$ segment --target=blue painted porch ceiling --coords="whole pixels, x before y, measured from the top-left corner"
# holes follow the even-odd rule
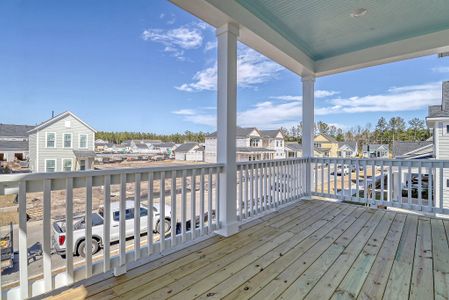
[[[235,0],[313,59],[318,60],[395,41],[435,32],[449,28],[449,0]],[[366,15],[355,18],[351,17],[351,13],[358,8],[368,9]]]

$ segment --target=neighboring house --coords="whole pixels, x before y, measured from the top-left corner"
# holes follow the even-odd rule
[[[357,143],[355,142],[338,142],[338,146],[337,157],[348,158],[355,158],[357,155]]]
[[[28,137],[28,131],[35,127],[34,126],[26,125],[0,124],[0,161],[12,162],[15,160],[24,160],[28,159],[29,154]]]
[[[174,150],[174,155],[176,160],[187,161],[204,161],[204,146],[199,145],[199,143],[193,142],[188,142],[183,144],[182,144]]]
[[[364,158],[389,158],[389,145],[387,144],[369,144],[367,145],[363,145],[362,150],[362,154]]]
[[[147,145],[148,144],[136,142],[131,144],[131,149],[132,153],[141,154],[147,154],[151,153],[151,151]]]
[[[303,149],[302,144],[296,143],[297,142],[292,142],[290,143],[285,143],[284,150],[286,159],[287,158],[298,158],[303,157]],[[314,148],[314,157],[323,157],[324,153],[320,150],[318,148]]]
[[[262,147],[265,148],[275,151],[274,156],[275,159],[281,159],[286,157],[285,155],[284,146],[285,148],[284,141],[284,136],[281,131],[278,129],[276,130],[259,130],[260,133],[262,137]]]
[[[105,153],[112,152],[113,147],[113,143],[99,139],[98,138],[95,142],[95,151],[101,153]]]
[[[438,160],[449,160],[449,81],[447,81],[442,83],[442,105],[437,105],[429,106],[428,115],[426,119],[428,127],[433,130],[433,141],[434,145],[433,150],[433,157]],[[434,180],[435,186],[435,199],[440,199],[440,187],[443,190],[443,205],[447,207],[449,202],[449,168],[443,168],[443,187],[440,186],[440,180]],[[440,178],[440,170],[436,169],[433,174],[434,178]],[[435,206],[439,207],[439,201],[435,201]]]
[[[433,141],[408,142],[402,142],[394,141],[392,148],[392,152],[393,158],[398,159],[429,159],[433,158],[434,149],[434,145]]]
[[[324,156],[329,157],[337,157],[338,153],[339,144],[337,140],[333,137],[329,135],[325,134],[318,134],[318,135],[314,137],[314,146],[324,153]]]
[[[67,171],[86,170],[91,169],[95,157],[94,146],[95,136],[96,130],[94,129],[71,112],[64,112],[38,125],[29,131],[30,167],[33,172],[54,172]]]
[[[166,155],[171,158],[175,157],[173,152],[176,148],[176,144],[173,142],[160,142],[162,143],[157,143],[153,144],[153,149],[159,153],[162,154]]]
[[[285,158],[284,143],[284,136],[280,130],[260,130],[254,127],[248,128],[236,127],[236,160],[239,161],[266,160]],[[215,132],[205,137],[205,161],[213,163],[217,162],[217,133]]]

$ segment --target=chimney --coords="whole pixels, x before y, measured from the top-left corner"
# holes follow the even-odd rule
[[[449,111],[449,81],[445,81],[447,82],[443,82],[442,87],[442,107],[443,111]]]
[[[54,118],[54,110],[52,110],[51,118]]]

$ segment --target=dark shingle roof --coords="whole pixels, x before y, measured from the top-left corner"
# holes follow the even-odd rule
[[[28,141],[4,141],[0,140],[0,151],[28,151],[29,147],[29,145]]]
[[[76,158],[91,158],[96,156],[96,153],[94,151],[90,150],[73,150],[73,152]]]
[[[393,157],[398,157],[403,155],[414,150],[421,148],[425,146],[433,144],[434,143],[430,141],[410,142],[399,142],[395,141],[393,144],[393,150],[392,148],[393,153]]]
[[[135,144],[136,148],[141,149],[148,149],[148,146],[146,144],[142,143],[137,143]]]
[[[276,138],[276,137],[280,132],[280,130],[278,129],[276,130],[259,130],[259,131],[262,136],[263,137]]]
[[[302,148],[302,144],[296,143],[286,143],[285,146],[285,148],[288,148],[288,150],[293,151],[301,151],[303,147]]]
[[[339,149],[340,148],[345,145],[351,149],[351,150],[356,151],[356,146],[357,146],[356,142],[339,142],[338,145]]]
[[[367,148],[369,145],[369,151],[375,151],[379,148],[383,146],[388,150],[389,149],[389,145],[387,144],[372,144],[366,145],[367,144],[363,145],[363,151],[367,151],[368,148]]]
[[[255,130],[259,132],[260,132],[257,128],[253,127],[247,128],[237,127],[236,130],[236,137],[248,137],[252,131],[253,132]],[[217,137],[217,132],[214,132],[207,136],[208,137]]]
[[[34,126],[28,125],[24,125],[4,124],[0,124],[0,137],[28,137],[28,131],[34,128]]]
[[[198,143],[194,142],[189,142],[185,143],[176,148],[175,152],[188,152],[194,148],[194,147],[198,146]]]
[[[173,142],[161,142],[163,143],[158,143],[153,145],[154,147],[167,148],[174,147],[176,144]]]

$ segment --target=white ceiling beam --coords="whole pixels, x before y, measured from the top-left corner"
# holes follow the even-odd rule
[[[444,30],[438,32],[393,42],[386,44],[344,54],[329,58],[316,61],[315,66],[316,76],[324,76],[368,67],[403,60],[449,51],[449,30]]]

